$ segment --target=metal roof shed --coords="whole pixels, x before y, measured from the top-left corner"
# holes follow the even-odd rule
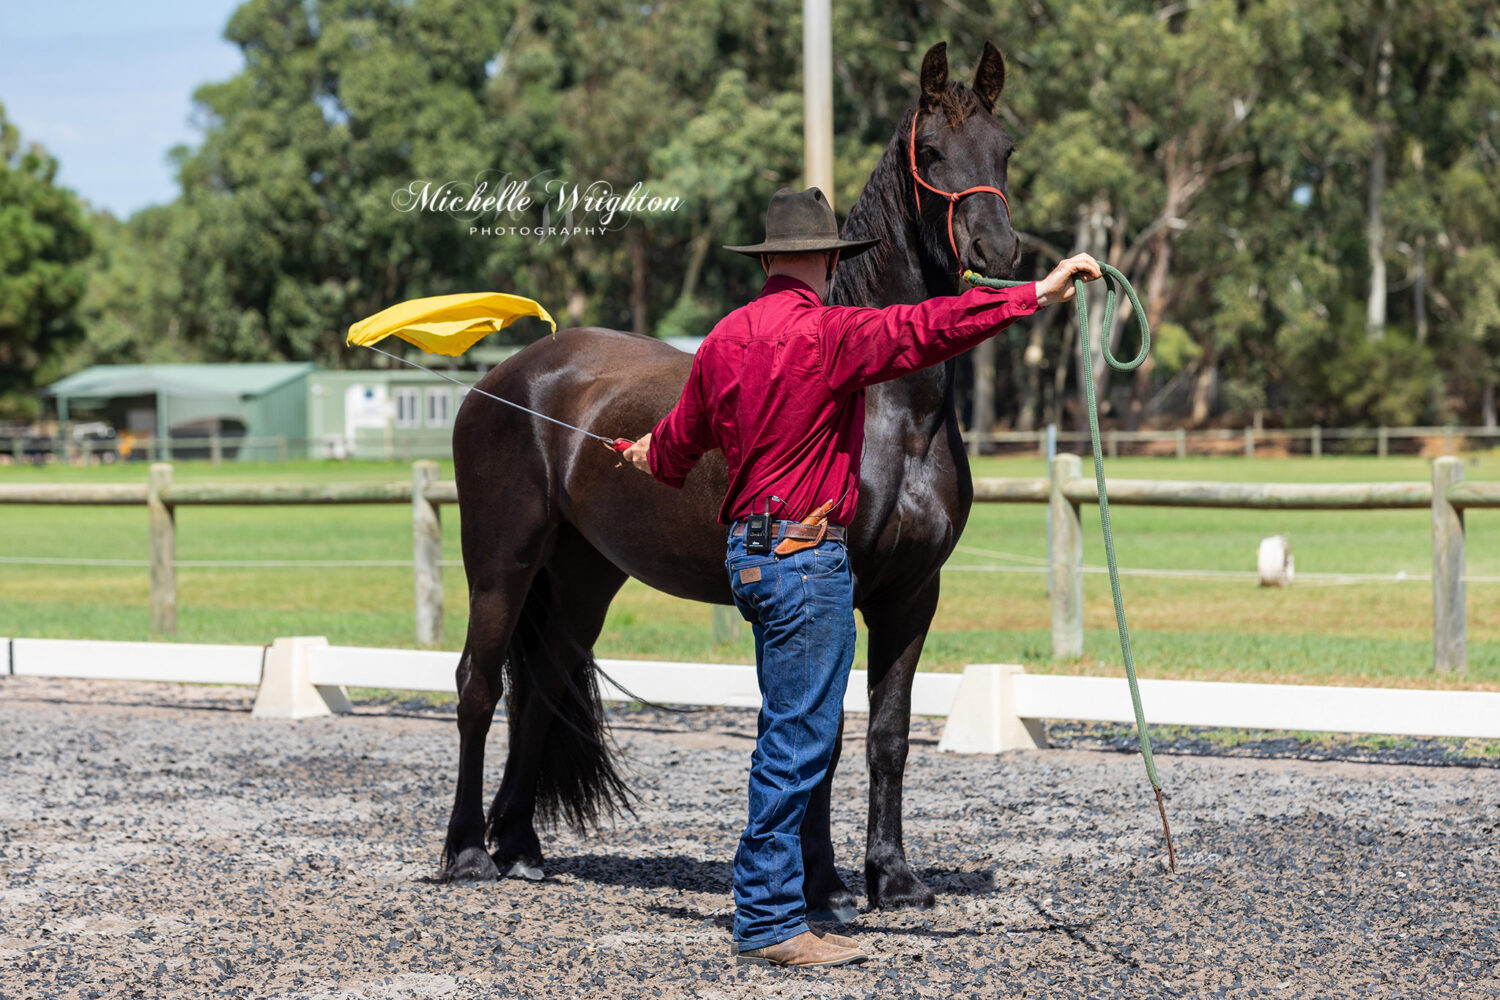
[[[311,362],[277,363],[97,365],[55,382],[43,391],[57,400],[59,420],[67,421],[74,405],[102,408],[123,400],[154,398],[154,435],[164,439],[172,429],[213,420],[234,420],[244,425],[246,436],[301,438],[306,436],[307,408],[303,381],[317,366]]]

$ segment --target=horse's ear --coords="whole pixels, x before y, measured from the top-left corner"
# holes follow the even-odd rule
[[[973,88],[986,110],[993,113],[997,99],[1003,89],[1006,73],[1005,61],[1001,52],[990,42],[986,41],[980,61],[976,70]]]
[[[923,94],[930,99],[937,99],[944,93],[948,79],[948,62],[946,52],[946,41],[933,45],[927,52],[923,60],[920,77]]]

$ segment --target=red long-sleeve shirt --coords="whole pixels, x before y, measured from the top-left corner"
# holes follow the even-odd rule
[[[718,520],[727,524],[765,510],[768,499],[775,517],[797,521],[830,499],[840,501],[830,513],[831,523],[848,525],[856,510],[865,413],[864,388],[936,364],[963,352],[1038,308],[1034,283],[1001,290],[977,287],[958,295],[880,309],[823,305],[808,284],[780,274],[767,279],[759,297],[720,320],[698,350],[680,401],[654,428],[648,454],[652,476],[677,489],[703,454],[716,447],[723,449],[728,469],[728,487]]]

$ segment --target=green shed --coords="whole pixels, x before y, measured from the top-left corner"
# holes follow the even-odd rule
[[[115,427],[122,456],[218,457],[264,460],[293,456],[316,458],[384,458],[447,457],[451,452],[451,426],[466,388],[418,370],[405,368],[329,371],[310,363],[97,365],[59,380],[43,391],[55,400],[59,421],[102,420]],[[479,380],[480,372],[451,369],[445,373],[467,385]]]
[[[43,391],[56,401],[59,420],[65,423],[83,418],[103,420],[116,428],[123,453],[157,451],[170,436],[173,454],[184,457],[207,445],[207,439],[219,438],[242,442],[242,446],[230,445],[230,452],[245,458],[263,458],[286,452],[288,442],[306,435],[306,379],[318,366],[306,362],[296,363],[97,365],[59,380]]]

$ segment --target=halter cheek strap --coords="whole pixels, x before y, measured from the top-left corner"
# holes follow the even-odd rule
[[[953,212],[961,198],[976,193],[990,193],[998,196],[1006,209],[1008,223],[1011,217],[1007,199],[1004,193],[996,188],[988,186],[975,186],[956,193],[944,191],[935,187],[920,176],[917,165],[915,137],[917,122],[920,111],[916,111],[913,116],[909,150],[909,169],[914,181],[914,196],[920,206],[919,186],[948,200],[947,227],[950,243],[956,260],[962,266],[953,232]]]

